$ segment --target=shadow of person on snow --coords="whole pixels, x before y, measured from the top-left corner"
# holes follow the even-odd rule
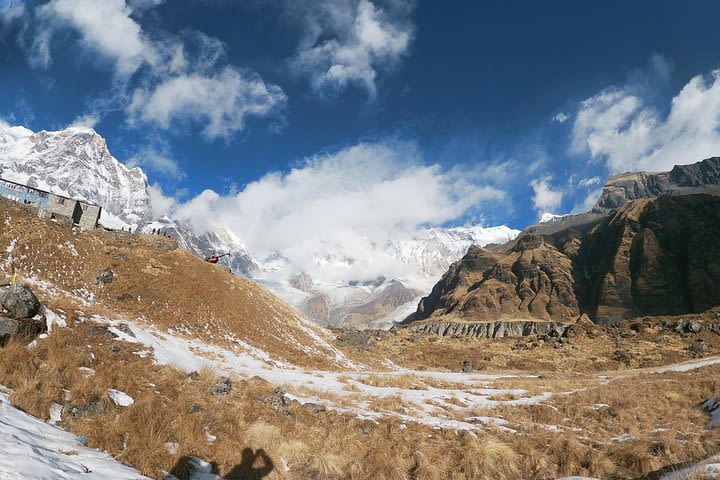
[[[242,459],[241,463],[232,469],[225,478],[228,480],[260,480],[267,476],[275,468],[271,459],[262,448],[254,451],[250,448],[245,448],[242,452]],[[256,466],[258,459],[262,460],[262,466]]]

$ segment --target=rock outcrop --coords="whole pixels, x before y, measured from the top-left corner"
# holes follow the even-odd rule
[[[646,172],[626,173],[610,177],[604,187],[601,195],[593,208],[593,212],[600,213],[609,213],[619,208],[627,202],[638,199],[662,196],[674,196],[701,193],[713,193],[720,194],[720,157],[714,157],[689,165],[678,165],[668,172],[650,173]]]
[[[442,336],[455,336],[494,339],[509,337],[521,337],[535,334],[544,335],[554,332],[560,337],[569,326],[560,323],[529,321],[499,321],[497,322],[467,323],[447,322],[438,322],[420,323],[413,327],[414,332],[426,334],[434,334]]]

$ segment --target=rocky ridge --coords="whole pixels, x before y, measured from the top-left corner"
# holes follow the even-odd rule
[[[540,325],[551,323],[572,324],[584,313],[594,322],[604,324],[647,315],[672,315],[701,312],[720,304],[720,250],[716,240],[720,234],[719,158],[712,158],[693,165],[675,167],[671,172],[655,174],[627,174],[611,177],[593,212],[560,218],[524,230],[519,238],[504,245],[487,249],[474,247],[458,262],[452,265],[428,296],[421,300],[416,311],[404,321],[415,329],[437,333],[495,338],[503,336],[521,336]],[[518,323],[510,329],[506,322]]]

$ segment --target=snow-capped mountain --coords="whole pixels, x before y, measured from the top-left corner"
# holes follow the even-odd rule
[[[158,211],[153,204],[153,192],[145,174],[139,167],[129,168],[111,155],[104,139],[90,128],[74,128],[53,132],[42,131],[36,133],[23,127],[11,127],[0,123],[0,174],[3,178],[66,196],[85,200],[103,207],[100,223],[105,227],[145,233],[158,232],[175,239],[181,248],[202,257],[215,253],[231,253],[220,261],[237,274],[258,280],[294,307],[320,323],[342,324],[351,318],[354,325],[366,326],[401,319],[432,286],[449,265],[463,256],[471,244],[503,243],[516,237],[519,232],[504,226],[486,228],[477,226],[449,228],[431,228],[420,231],[410,238],[389,240],[377,248],[378,265],[392,264],[401,266],[404,273],[392,275],[388,272],[374,281],[331,282],[316,273],[310,288],[300,289],[290,281],[296,273],[280,251],[265,258],[255,258],[242,241],[242,233],[223,228],[210,232],[195,233],[190,226],[172,219],[172,212]],[[317,252],[313,260],[319,266],[337,266],[338,261],[352,269],[354,259],[338,258],[330,251]]]

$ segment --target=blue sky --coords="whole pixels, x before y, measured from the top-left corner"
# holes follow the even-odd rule
[[[586,209],[609,173],[634,169],[665,170],[677,163],[691,163],[720,152],[719,127],[720,84],[715,78],[720,40],[715,33],[720,4],[705,0],[681,7],[675,2],[416,2],[401,0],[267,1],[60,0],[44,1],[0,0],[0,116],[6,123],[53,131],[75,123],[90,126],[106,138],[111,152],[124,163],[141,166],[164,194],[161,205],[203,228],[209,216],[237,226],[240,235],[249,221],[304,224],[310,216],[322,218],[327,231],[411,230],[423,225],[506,224],[519,229],[536,221],[541,212],[567,213]],[[254,206],[255,213],[239,212],[238,204]]]

